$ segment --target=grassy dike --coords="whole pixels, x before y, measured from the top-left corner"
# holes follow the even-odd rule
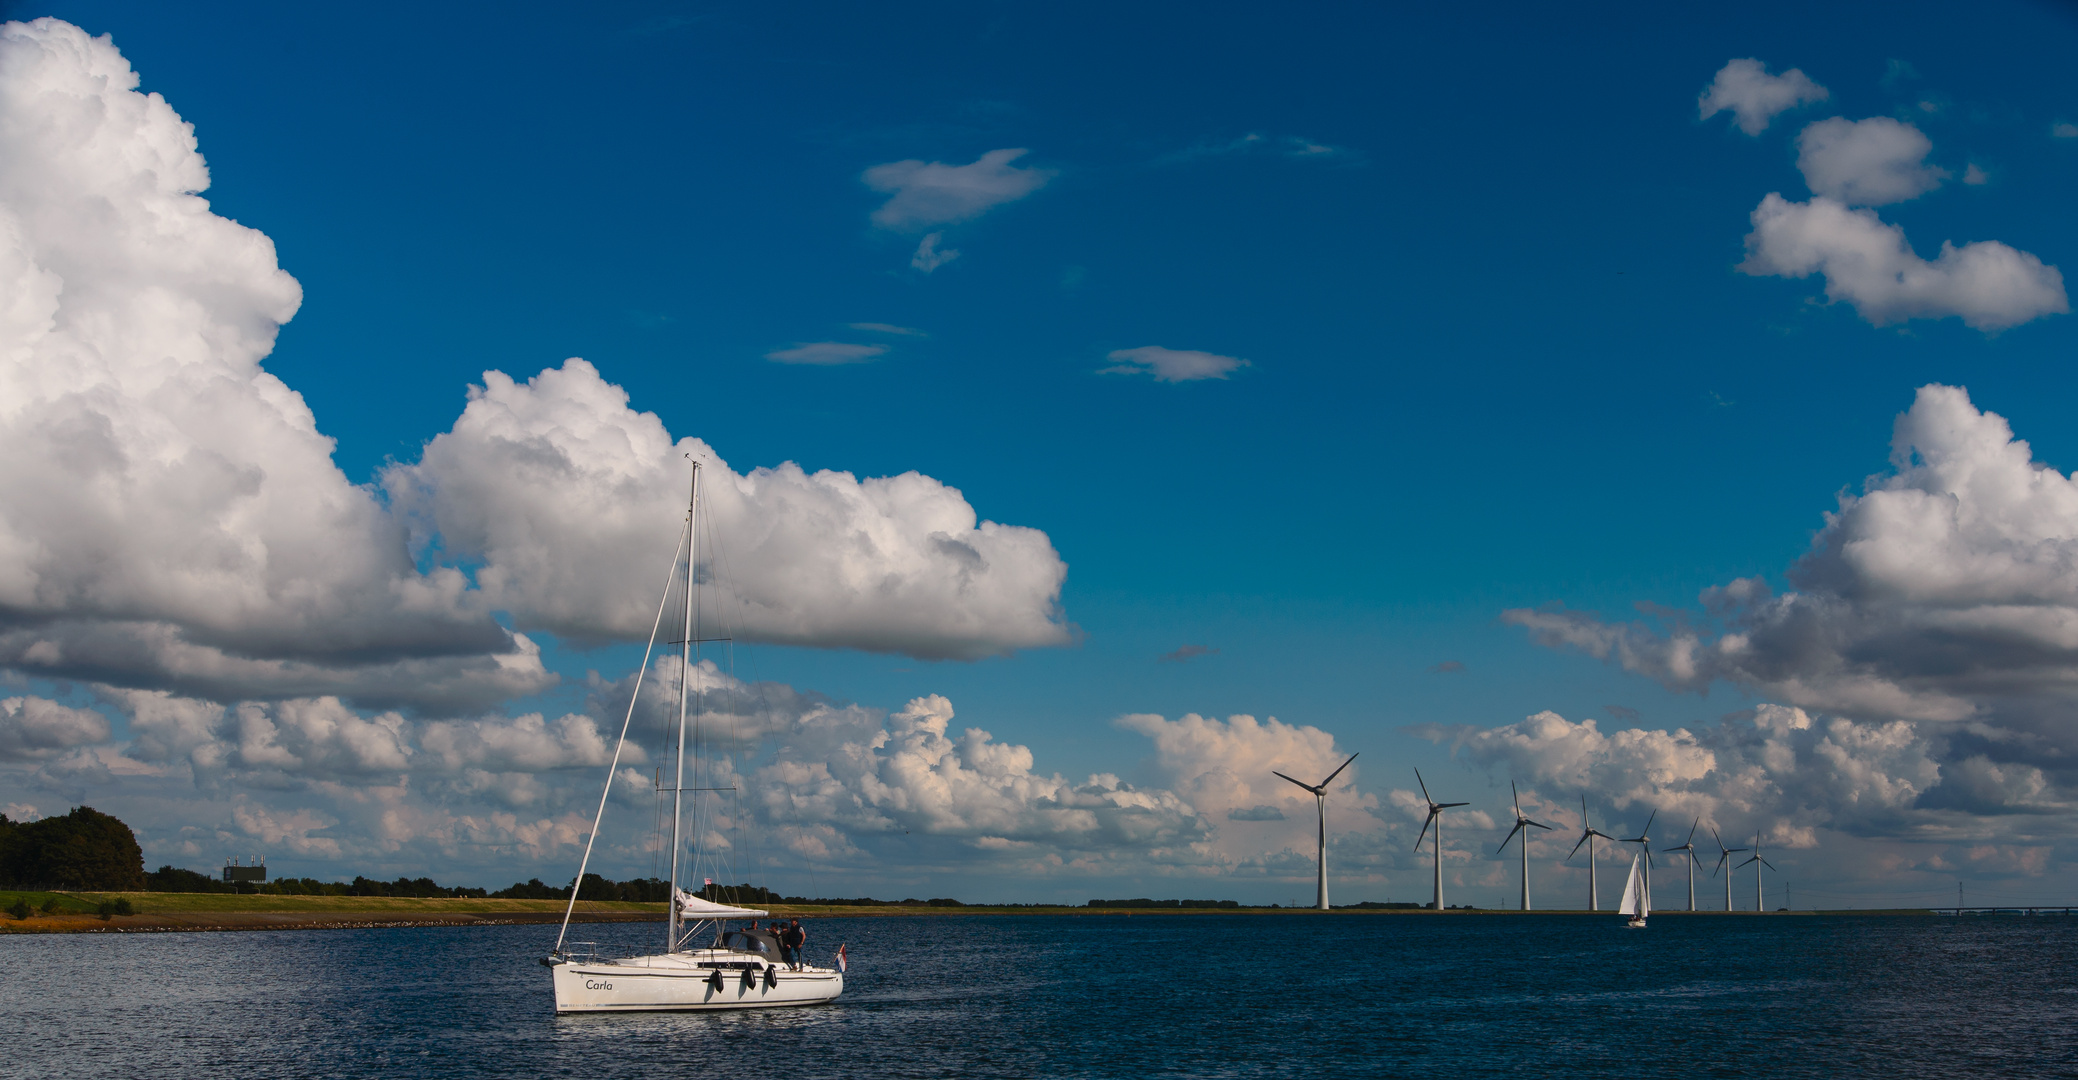
[[[33,911],[27,920],[0,913],[0,933],[219,930],[438,925],[469,925],[560,922],[564,911],[564,901],[472,898],[412,898],[155,892],[59,893],[0,891],[0,910],[23,899]],[[574,921],[601,922],[662,920],[664,905],[587,901],[578,903]],[[97,912],[102,903],[127,899],[135,914],[103,917]],[[47,914],[41,909],[54,899],[58,910]]]
[[[560,922],[565,901],[470,898],[411,898],[200,893],[53,893],[0,891],[0,910],[24,899],[34,912],[27,920],[0,913],[0,933],[145,932],[484,925]],[[876,917],[969,915],[1188,916],[1223,914],[1264,915],[1320,915],[1305,908],[1092,908],[1080,906],[914,906],[774,905],[767,908],[773,917]],[[573,920],[580,922],[659,922],[666,916],[663,903],[579,902]],[[1769,912],[1773,915],[1929,915],[1928,909]],[[1432,916],[1436,913],[1415,909],[1344,909],[1328,913],[1337,916]],[[102,903],[127,898],[136,914],[103,917],[97,912]],[[1521,916],[1523,912],[1494,909],[1452,909],[1445,916]],[[1724,917],[1726,912],[1655,911],[1655,918]],[[1611,911],[1552,910],[1527,913],[1617,918]],[[41,908],[54,899],[56,911],[46,914]],[[1732,912],[1750,918],[1754,912]]]

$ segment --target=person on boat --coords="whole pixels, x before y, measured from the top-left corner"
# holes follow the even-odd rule
[[[802,964],[803,950],[805,943],[805,929],[798,918],[794,918],[780,938],[784,957],[793,969],[798,970]]]

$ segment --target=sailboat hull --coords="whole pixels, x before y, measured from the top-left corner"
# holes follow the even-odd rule
[[[783,1007],[821,1004],[839,997],[844,987],[844,974],[832,969],[771,966],[769,986],[764,965],[753,967],[749,986],[743,985],[744,964],[758,964],[739,955],[713,959],[692,953],[593,962],[561,961],[551,962],[557,1013],[709,1010]],[[711,980],[717,964],[722,965],[721,987],[716,990]]]

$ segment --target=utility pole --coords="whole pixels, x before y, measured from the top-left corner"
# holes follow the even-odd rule
[[[1958,902],[1957,909],[1959,915],[1964,905],[1964,884],[1959,879],[1958,884]]]

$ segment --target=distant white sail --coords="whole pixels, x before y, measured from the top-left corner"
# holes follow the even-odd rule
[[[1649,913],[1650,907],[1649,893],[1643,888],[1642,873],[1642,855],[1635,856],[1620,903],[1618,913],[1624,915],[1641,915]]]

